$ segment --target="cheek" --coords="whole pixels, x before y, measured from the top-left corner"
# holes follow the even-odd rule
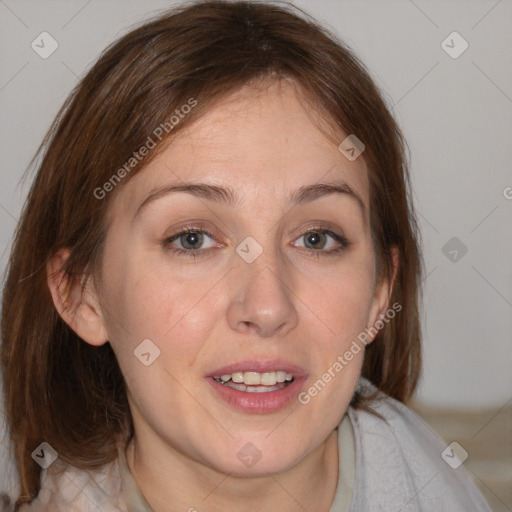
[[[321,292],[318,287],[303,288],[303,293],[315,314],[311,316],[310,328],[315,322],[318,327],[309,329],[315,346],[310,355],[310,360],[314,361],[314,370],[304,391],[299,398],[299,403],[306,407],[312,417],[322,417],[327,424],[334,425],[339,421],[349,402],[355,389],[360,374],[364,356],[364,345],[358,341],[358,337],[368,325],[373,293],[373,284],[371,268],[371,261],[362,258],[356,263],[347,265],[329,279],[324,281]]]
[[[346,265],[322,280],[308,280],[304,282],[297,294],[307,307],[305,311],[310,310],[312,318],[317,318],[318,328],[335,337],[338,343],[353,337],[366,327],[372,302],[373,292],[372,274],[362,265],[350,266]]]
[[[125,268],[124,279],[111,289],[117,291],[108,298],[112,319],[109,323],[109,334],[115,351],[129,368],[132,364],[133,352],[143,340],[150,339],[158,348],[162,357],[159,362],[166,361],[166,367],[170,366],[174,372],[183,372],[193,364],[205,341],[208,337],[214,324],[219,322],[216,310],[222,302],[218,299],[219,290],[215,285],[218,279],[210,274],[194,275],[191,271],[179,273],[171,270],[169,266],[148,269],[147,265],[134,265],[130,268]],[[139,269],[147,269],[144,273]]]

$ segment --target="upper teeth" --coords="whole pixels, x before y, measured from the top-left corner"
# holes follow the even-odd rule
[[[247,385],[266,385],[271,386],[276,384],[276,382],[281,383],[285,381],[291,381],[293,377],[292,374],[282,371],[274,371],[265,373],[251,372],[237,372],[230,374],[224,374],[219,378],[224,382],[231,380],[235,383],[243,383]]]

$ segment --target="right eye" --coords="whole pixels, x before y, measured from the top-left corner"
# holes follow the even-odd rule
[[[203,256],[211,246],[206,248],[200,248],[204,241],[205,240],[204,235],[214,239],[214,236],[208,231],[203,228],[196,228],[188,225],[186,228],[179,231],[162,241],[162,245],[166,250],[170,250],[173,254],[186,256],[195,258],[199,256]],[[171,245],[178,240],[182,247],[175,247]]]

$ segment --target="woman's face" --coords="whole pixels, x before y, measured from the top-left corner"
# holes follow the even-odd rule
[[[178,136],[147,168],[129,181],[113,202],[102,264],[103,290],[100,299],[106,332],[125,376],[138,443],[151,445],[156,453],[176,453],[221,472],[244,476],[279,472],[291,467],[320,445],[339,423],[354,392],[364,355],[361,350],[336,373],[332,369],[362,331],[373,324],[386,307],[387,285],[375,287],[375,266],[369,221],[369,195],[367,171],[362,157],[351,162],[312,122],[290,83],[280,82],[261,92],[247,87],[228,97]],[[331,368],[331,380],[307,392]],[[341,192],[329,192],[320,184],[339,185]],[[190,185],[198,188],[171,192],[169,187]],[[227,376],[232,378],[225,385],[212,378]],[[286,381],[286,373],[292,374],[294,381]],[[339,132],[339,143],[348,135]],[[188,226],[193,232],[179,235]],[[263,377],[263,386],[253,384]]]

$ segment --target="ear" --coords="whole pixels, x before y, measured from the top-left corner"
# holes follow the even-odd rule
[[[391,278],[384,277],[376,284],[370,312],[368,329],[371,334],[367,343],[371,343],[375,338],[377,334],[375,326],[379,319],[383,317],[388,308],[394,285],[396,279],[399,262],[399,256],[398,247],[392,245],[391,250],[393,268],[393,272]]]
[[[81,288],[85,278],[73,281],[64,269],[64,265],[70,254],[69,249],[60,249],[46,265],[47,277],[47,283],[50,290],[55,307],[60,316],[66,323],[78,336],[91,345],[98,346],[102,345],[108,341],[107,331],[95,288],[94,287],[92,277],[88,277],[82,294]]]

